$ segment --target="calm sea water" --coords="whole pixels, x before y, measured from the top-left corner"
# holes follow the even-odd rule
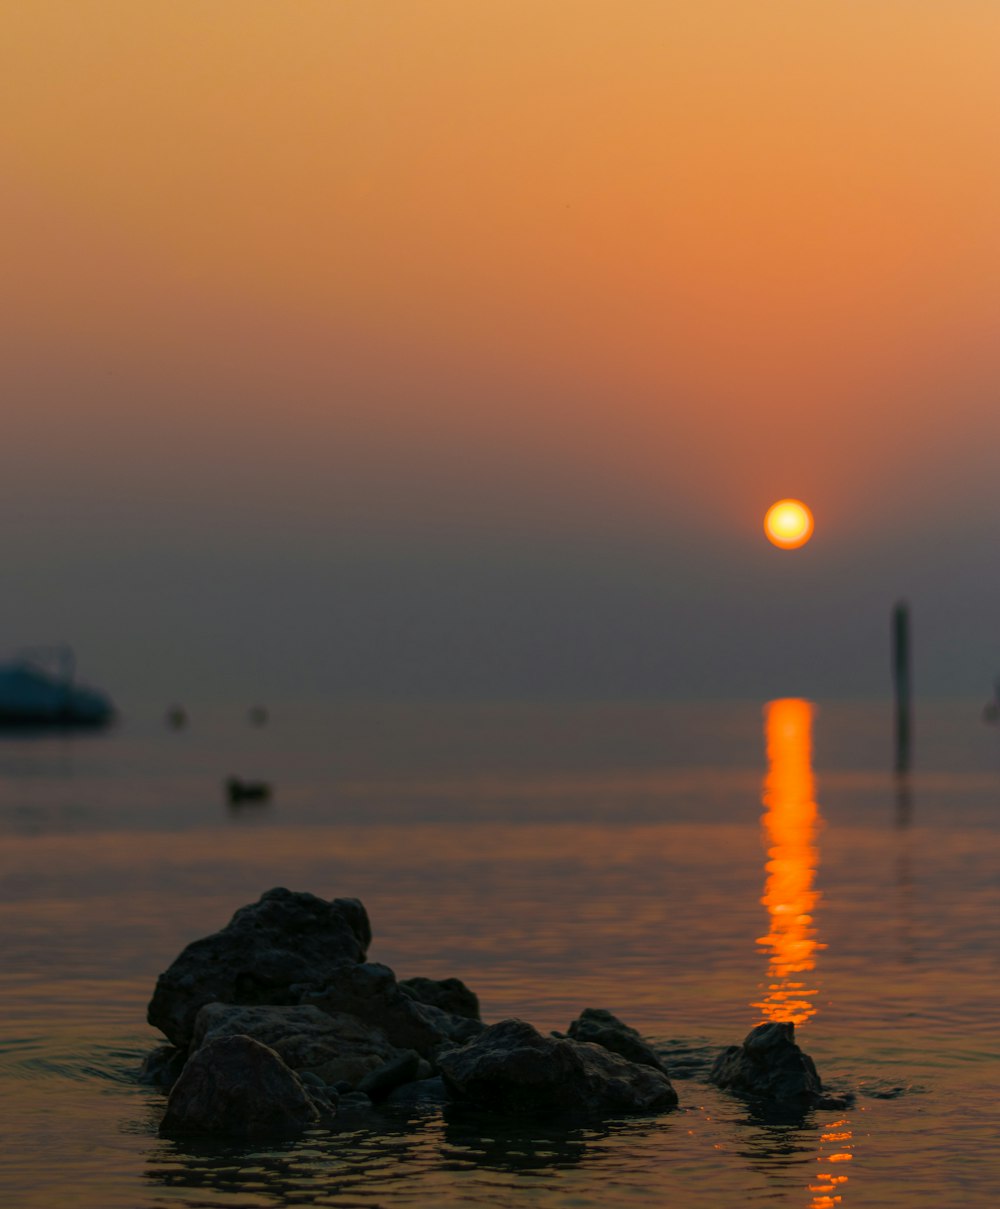
[[[890,717],[884,705],[821,704],[784,757],[766,740],[763,704],[275,708],[266,727],[251,726],[242,707],[195,710],[185,731],[168,731],[157,711],[136,710],[109,735],[0,740],[0,1093],[4,1114],[0,1201],[13,1209],[71,1204],[89,1207],[448,1206],[713,1206],[748,1203],[805,1208],[993,1204],[1000,1172],[995,1104],[999,1072],[1000,733],[980,723],[978,702],[925,704],[917,711],[914,771],[905,781],[892,776]],[[188,941],[224,925],[234,910],[274,885],[363,899],[374,926],[372,956],[403,975],[460,976],[479,994],[486,1020],[518,1015],[543,1028],[564,1028],[584,1006],[608,1007],[662,1046],[675,1067],[680,1112],[571,1130],[489,1125],[436,1110],[366,1128],[315,1132],[272,1150],[177,1144],[156,1136],[163,1096],[134,1082],[135,1067],[157,1038],[144,1019],[155,977]],[[798,1035],[828,1083],[857,1095],[852,1109],[769,1121],[704,1082],[705,1065],[720,1046],[737,1041],[786,992],[806,1003]],[[274,782],[273,802],[232,809],[221,786],[230,773]]]

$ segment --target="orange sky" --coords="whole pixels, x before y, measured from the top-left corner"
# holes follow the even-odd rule
[[[995,512],[1000,299],[1000,7],[988,0],[770,0],[631,0],[423,0],[415,2],[35,0],[6,12],[0,54],[1,219],[5,236],[2,328],[5,509],[25,518],[24,497],[59,468],[45,504],[53,524],[80,525],[81,500],[105,535],[116,524],[182,536],[219,524],[249,542],[296,528],[358,535],[407,529],[566,533],[757,535],[764,507],[780,495],[806,498],[833,547]]]

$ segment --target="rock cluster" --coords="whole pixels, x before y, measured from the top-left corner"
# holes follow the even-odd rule
[[[190,944],[158,980],[147,1017],[172,1043],[150,1053],[140,1077],[170,1091],[161,1131],[216,1134],[244,1138],[278,1137],[380,1101],[396,1104],[455,1101],[494,1111],[585,1119],[671,1109],[678,1099],[660,1062],[636,1032],[606,1012],[587,1010],[570,1027],[569,1036],[544,1036],[523,1021],[506,1020],[487,1028],[479,1018],[478,998],[458,979],[413,978],[400,982],[388,967],[366,961],[371,932],[365,908],[355,899],[324,899],[278,887],[237,912],[224,929]]]
[[[398,980],[390,968],[366,960],[372,933],[364,906],[353,898],[326,900],[278,887],[237,912],[225,929],[189,944],[158,980],[147,1017],[171,1041],[151,1052],[139,1077],[170,1092],[161,1128],[167,1134],[189,1132],[249,1139],[288,1136],[312,1125],[383,1103],[411,1108],[420,1103],[445,1103],[526,1118],[571,1118],[578,1121],[671,1110],[679,1102],[664,1062],[640,1034],[606,1010],[587,1008],[563,1033],[544,1036],[523,1020],[483,1024],[476,996],[458,978]],[[811,1059],[796,1045],[792,1023],[768,1023],[751,1030],[742,1045],[729,1047],[716,1058],[708,1080],[748,1100],[800,1110],[844,1107],[845,1101],[826,1092]]]
[[[526,1022],[510,1018],[487,1028],[474,1040],[441,1056],[440,1067],[445,1084],[457,1099],[468,1101],[482,1108],[519,1116],[569,1116],[587,1119],[667,1110],[676,1107],[678,1098],[667,1076],[661,1071],[632,1062],[602,1045],[542,1035]]]

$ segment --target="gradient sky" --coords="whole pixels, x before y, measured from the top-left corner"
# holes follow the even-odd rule
[[[1000,6],[993,0],[630,0],[212,0],[35,0],[6,8],[0,49],[1,307],[0,547],[6,560],[0,629],[6,647],[64,637],[75,644],[85,673],[124,700],[218,696],[868,696],[888,691],[888,611],[900,595],[914,606],[917,693],[986,695],[1000,664],[1000,137]],[[774,551],[760,533],[765,507],[785,494],[805,498],[817,514],[815,539],[799,552]]]

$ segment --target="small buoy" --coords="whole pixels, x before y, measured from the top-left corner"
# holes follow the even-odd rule
[[[168,726],[173,729],[183,729],[188,723],[188,716],[185,710],[180,705],[174,705],[167,710],[166,717],[166,721]]]
[[[257,705],[252,707],[249,711],[248,716],[252,725],[259,726],[263,726],[268,722],[269,716],[267,709],[265,707]]]

